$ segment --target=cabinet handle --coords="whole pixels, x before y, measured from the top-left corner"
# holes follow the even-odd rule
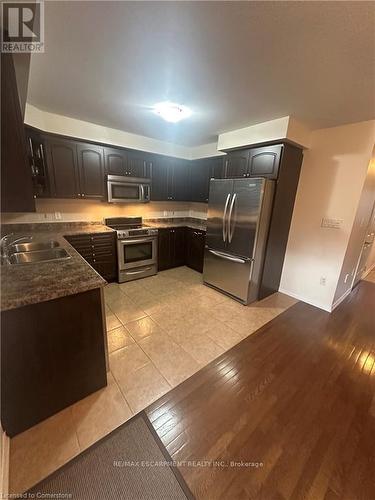
[[[86,195],[84,194],[80,195],[83,197]]]
[[[39,144],[39,148],[41,160],[42,160],[43,166],[45,166],[44,152],[43,148],[43,144]]]
[[[32,157],[34,157],[34,153],[32,144],[32,140],[31,137],[28,138],[29,142],[30,152]]]

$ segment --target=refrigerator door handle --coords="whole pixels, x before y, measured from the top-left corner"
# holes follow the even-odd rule
[[[229,211],[228,222],[228,240],[230,244],[231,242],[233,237],[235,226],[235,224],[234,223],[232,228],[232,216],[233,210],[235,203],[237,195],[237,193],[234,193],[231,203]]]
[[[223,242],[226,242],[227,231],[226,224],[226,215],[230,198],[230,193],[228,193],[225,204],[222,220],[222,230]]]
[[[209,249],[208,251],[214,255],[221,258],[232,261],[233,262],[244,264],[248,262],[249,260],[253,260],[251,259],[242,259],[238,257],[231,256],[227,254],[217,251]]]

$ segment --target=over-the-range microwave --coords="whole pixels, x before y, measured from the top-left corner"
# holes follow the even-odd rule
[[[107,175],[108,202],[117,203],[127,203],[138,202],[145,203],[150,201],[150,180],[146,179],[111,175]]]

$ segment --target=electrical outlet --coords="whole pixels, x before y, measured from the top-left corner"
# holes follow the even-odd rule
[[[55,212],[55,219],[57,220],[61,220],[62,218],[62,217],[60,212]]]
[[[326,277],[322,276],[320,278],[320,285],[325,286],[326,284]]]

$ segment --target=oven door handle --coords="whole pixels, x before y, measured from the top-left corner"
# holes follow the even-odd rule
[[[123,245],[131,244],[144,243],[151,242],[157,238],[154,237],[150,237],[152,238],[144,239],[134,239],[124,240],[120,240],[120,243]]]
[[[148,267],[137,271],[126,271],[125,270],[126,274],[131,275],[135,275],[143,273],[146,271],[148,271],[152,269],[152,267]]]

